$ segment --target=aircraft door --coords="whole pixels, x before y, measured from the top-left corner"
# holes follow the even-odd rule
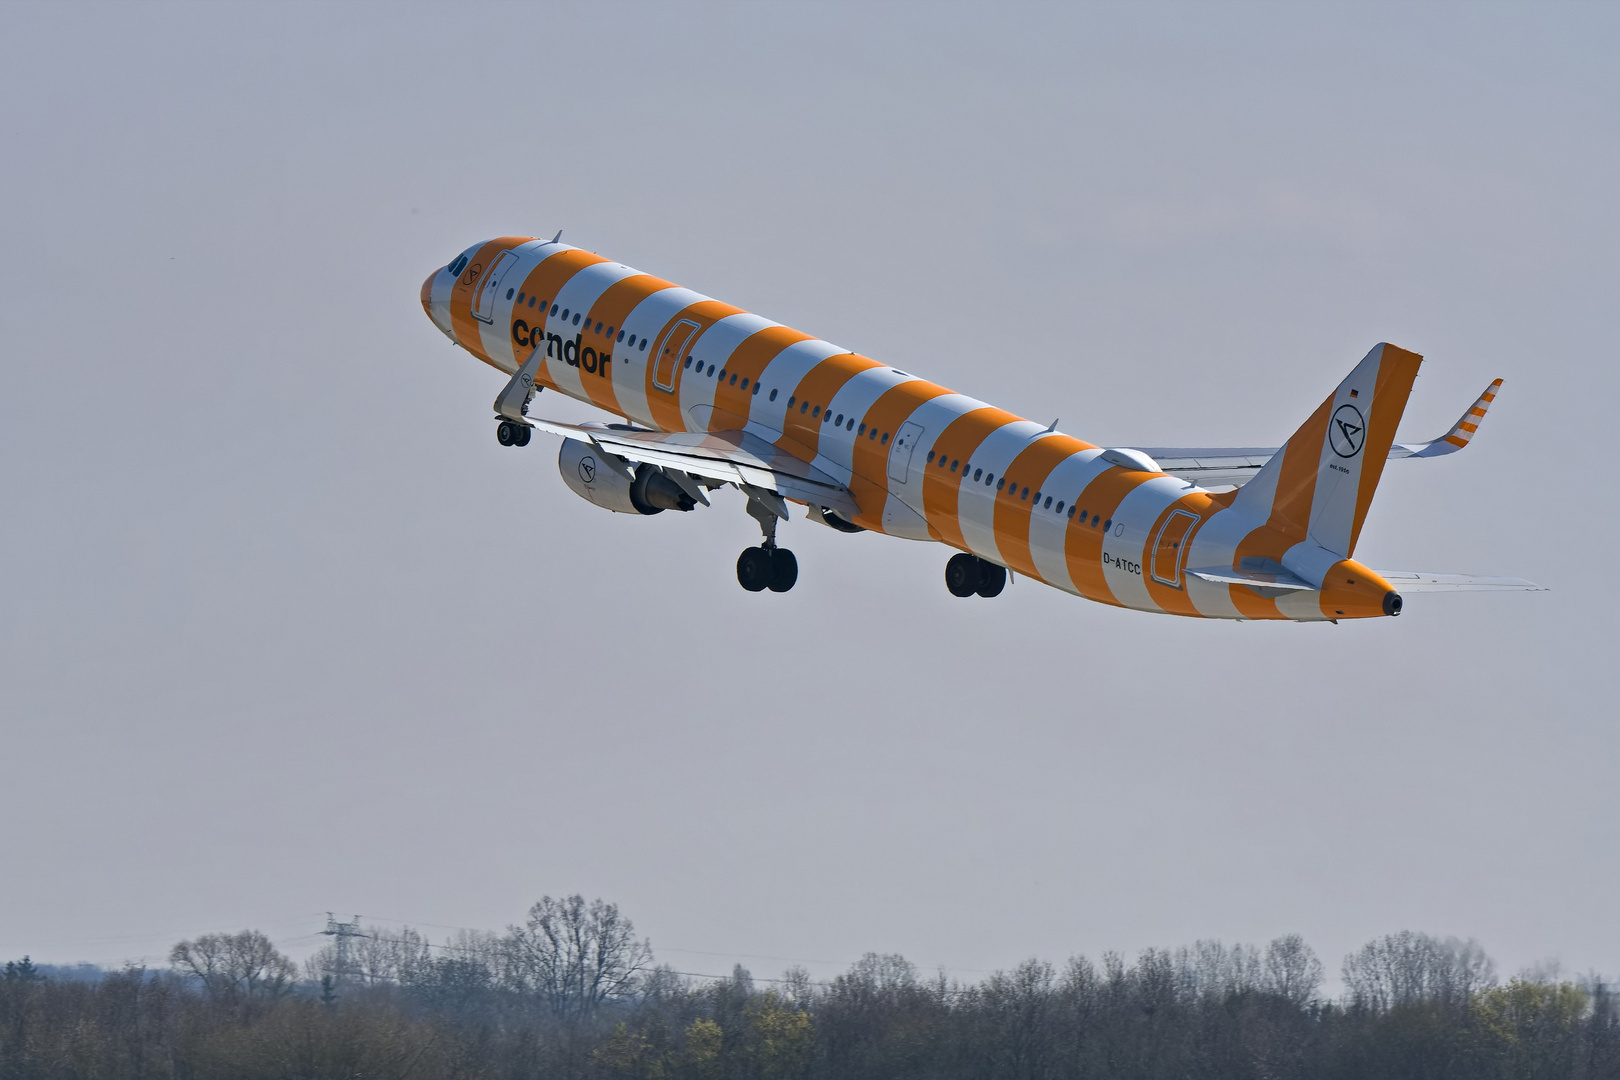
[[[690,320],[681,320],[669,329],[655,346],[654,384],[661,390],[673,392],[677,373],[686,351],[699,327],[697,323]]]
[[[925,429],[919,424],[912,422],[905,422],[895,436],[889,457],[888,474],[891,481],[904,485],[908,480],[911,457],[916,446],[925,433]]]
[[[473,313],[476,318],[485,322],[493,322],[495,304],[498,299],[504,277],[520,259],[513,251],[503,251],[485,276],[476,298]]]
[[[1181,564],[1186,548],[1185,541],[1192,526],[1199,520],[1197,515],[1178,509],[1171,513],[1160,528],[1153,547],[1150,572],[1156,581],[1169,586],[1181,588]]]

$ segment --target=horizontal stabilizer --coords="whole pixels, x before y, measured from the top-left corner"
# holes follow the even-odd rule
[[[1468,591],[1546,591],[1544,587],[1523,579],[1518,578],[1426,573],[1403,571],[1376,571],[1400,593]]]
[[[1317,588],[1286,570],[1266,571],[1238,570],[1218,568],[1187,569],[1187,574],[1209,582],[1220,584],[1242,585],[1260,589],[1276,589],[1292,591],[1310,591]]]
[[[1240,487],[1255,475],[1280,448],[1205,448],[1189,447],[1185,448],[1139,448],[1159,465],[1161,471],[1204,488],[1227,486]]]

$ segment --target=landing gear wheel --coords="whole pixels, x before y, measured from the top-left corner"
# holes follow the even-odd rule
[[[499,444],[503,446],[521,445],[519,432],[527,432],[525,428],[508,420],[503,420],[498,423],[496,433]]]
[[[796,558],[791,550],[778,548],[771,552],[771,570],[768,588],[773,592],[784,593],[790,590],[797,581],[798,571]]]
[[[521,447],[528,445],[532,433],[532,429],[526,426],[518,426],[517,431],[517,436],[514,445]]]
[[[958,553],[948,561],[945,572],[946,586],[953,596],[965,598],[974,595],[979,589],[981,577],[980,560],[975,556],[965,553]]]
[[[980,576],[976,591],[979,596],[987,598],[994,597],[1000,594],[1006,586],[1007,580],[1007,571],[1005,567],[983,560],[979,560]]]
[[[759,592],[769,587],[773,579],[771,553],[760,547],[751,547],[741,553],[737,562],[737,575],[739,583],[746,591]]]

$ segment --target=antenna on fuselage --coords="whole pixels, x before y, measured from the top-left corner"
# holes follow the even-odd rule
[[[551,242],[554,244],[559,242],[563,230],[559,229]]]

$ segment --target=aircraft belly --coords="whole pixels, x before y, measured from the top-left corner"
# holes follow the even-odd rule
[[[882,530],[885,535],[920,541],[928,541],[934,539],[923,516],[905,501],[891,492],[885,502],[882,520]]]
[[[1278,609],[1285,617],[1298,621],[1326,621],[1327,617],[1322,611],[1320,591],[1312,590],[1308,591],[1301,590],[1289,592],[1277,598],[1276,604]]]

